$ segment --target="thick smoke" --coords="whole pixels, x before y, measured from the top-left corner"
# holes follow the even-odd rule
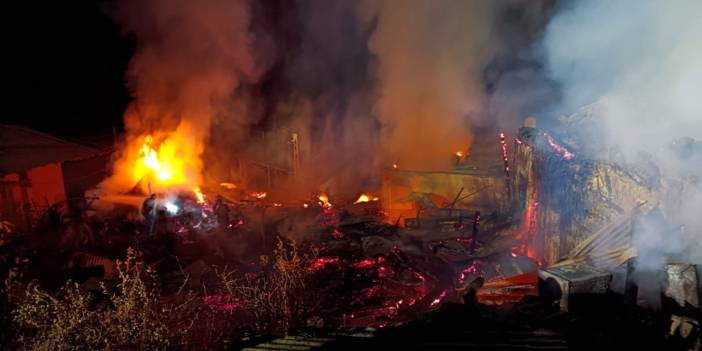
[[[192,185],[236,181],[241,160],[261,163],[282,169],[290,168],[289,139],[294,132],[299,136],[300,164],[291,183],[283,186],[289,196],[299,196],[294,191],[326,190],[353,193],[377,187],[379,169],[395,164],[410,169],[443,169],[450,166],[454,152],[469,150],[476,131],[491,142],[496,138],[495,125],[509,128],[541,104],[545,89],[531,89],[529,94],[523,94],[525,86],[544,81],[530,46],[542,29],[550,1],[442,1],[293,1],[269,0],[258,2],[208,0],[199,2],[149,0],[124,2],[114,14],[126,33],[133,33],[138,46],[126,78],[134,99],[126,114],[127,146],[115,169],[128,171],[146,134],[154,134],[156,145],[189,145],[181,151]],[[120,182],[120,191],[133,186],[135,179],[115,176],[109,184]],[[251,187],[266,187],[266,175],[249,177],[258,182]],[[201,175],[204,164],[208,171]]]
[[[474,141],[487,140],[493,141],[501,130],[512,129],[529,114],[538,112],[550,102],[549,97],[553,96],[553,87],[543,74],[542,68],[532,49],[532,45],[541,33],[553,7],[552,1],[424,1],[420,0],[402,1],[364,1],[363,9],[366,16],[377,20],[377,26],[369,42],[369,49],[377,56],[378,98],[374,110],[381,123],[382,162],[385,166],[395,163],[410,169],[444,169],[450,165],[452,155],[458,151],[470,154],[470,148]]]
[[[496,35],[500,43],[498,52],[483,71],[482,79],[487,98],[487,117],[494,127],[509,135],[522,126],[525,116],[539,116],[539,125],[549,125],[551,121],[543,114],[544,110],[558,101],[558,87],[546,74],[538,46],[545,28],[555,9],[555,2],[551,0],[541,1],[509,1],[502,4],[496,19]]]
[[[357,194],[362,188],[371,187],[376,175],[375,159],[377,134],[377,124],[371,110],[374,91],[371,64],[372,59],[367,47],[367,41],[372,29],[372,24],[361,22],[358,15],[358,3],[354,1],[286,1],[270,0],[255,3],[252,21],[252,29],[259,41],[265,37],[265,45],[259,45],[257,52],[264,53],[273,60],[270,67],[256,84],[246,84],[239,89],[236,102],[231,105],[232,117],[222,116],[215,121],[208,157],[221,159],[216,163],[228,168],[227,159],[255,160],[283,169],[294,169],[295,174],[285,178],[285,183],[276,182],[281,191],[273,193],[278,197],[297,198],[321,191],[331,191],[336,195],[342,192]],[[297,134],[300,156],[298,165],[291,164],[290,139],[293,134]],[[217,172],[221,179],[237,180],[236,175]],[[236,117],[240,114],[249,116],[246,124]],[[265,184],[252,184],[251,187],[265,187]]]
[[[469,130],[472,125],[483,123],[484,94],[481,79],[483,68],[494,54],[496,46],[493,37],[493,22],[496,10],[494,3],[485,1],[446,1],[440,2],[416,0],[398,2],[399,1],[368,1],[364,3],[364,12],[370,18],[377,18],[377,27],[369,42],[369,48],[378,57],[379,100],[374,107],[382,125],[381,142],[384,163],[388,165],[396,163],[405,168],[424,169],[439,169],[448,166],[452,155],[458,151],[467,151],[474,137]]]
[[[702,80],[702,21],[698,18],[702,10],[702,2],[696,0],[668,2],[653,1],[625,2],[597,0],[574,2],[572,7],[562,9],[549,25],[544,42],[544,51],[552,77],[562,84],[562,103],[558,110],[562,112],[574,111],[580,105],[601,100],[594,134],[590,135],[589,143],[599,146],[600,156],[616,148],[618,154],[623,156],[624,162],[635,163],[642,159],[649,159],[658,165],[662,177],[656,186],[661,194],[660,207],[666,218],[650,219],[636,231],[634,240],[639,252],[639,266],[645,269],[659,269],[664,261],[681,260],[702,263],[702,252],[699,243],[702,226],[699,211],[702,201],[702,189],[698,181],[702,171],[699,140],[702,136],[702,101],[699,97],[699,87]]]
[[[188,185],[199,185],[202,167],[201,155],[213,120],[224,108],[228,107],[233,94],[239,83],[255,81],[260,74],[257,58],[252,52],[253,38],[249,30],[250,22],[250,10],[247,1],[210,0],[193,2],[184,0],[132,0],[121,3],[114,11],[114,16],[125,32],[133,35],[137,46],[135,55],[130,62],[127,74],[127,84],[134,99],[125,114],[126,146],[120,159],[115,164],[115,174],[105,185],[113,190],[124,190],[134,186],[135,181],[129,174],[138,155],[140,142],[146,134],[154,134],[154,147],[166,147],[174,151],[174,158],[184,163]]]
[[[330,191],[335,194],[352,195],[370,186],[377,175],[375,164],[377,149],[377,124],[371,111],[374,93],[374,82],[372,78],[372,59],[366,44],[373,26],[359,20],[358,3],[354,1],[298,1],[296,15],[301,34],[297,47],[289,57],[283,78],[289,82],[290,94],[277,106],[280,112],[291,111],[290,125],[294,130],[303,131],[300,141],[303,155],[298,176],[295,180],[302,183],[303,188]]]

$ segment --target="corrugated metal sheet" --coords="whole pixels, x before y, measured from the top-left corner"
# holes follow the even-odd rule
[[[23,171],[36,167],[59,162],[82,159],[92,157],[102,153],[100,150],[62,140],[46,134],[26,128],[14,125],[8,125],[0,124],[0,174],[5,174]]]

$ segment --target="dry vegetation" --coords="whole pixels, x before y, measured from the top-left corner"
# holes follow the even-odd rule
[[[262,274],[249,274],[237,278],[236,272],[224,270],[217,272],[226,293],[239,303],[249,322],[253,332],[257,333],[279,335],[286,334],[291,328],[300,326],[309,317],[313,306],[311,296],[305,290],[306,285],[309,281],[310,275],[309,267],[316,253],[302,255],[293,241],[290,245],[279,240],[275,252],[275,261],[271,263],[267,256],[262,256],[260,260]]]
[[[309,310],[304,289],[310,276],[308,269],[312,256],[300,254],[295,244],[279,242],[273,260],[261,256],[261,273],[242,275],[226,269],[216,269],[221,285],[220,290],[230,308],[224,309],[205,303],[206,298],[193,292],[182,292],[166,295],[160,289],[156,274],[139,259],[137,251],[129,249],[125,260],[117,262],[118,282],[110,288],[103,282],[99,291],[88,291],[75,282],[69,281],[55,293],[48,292],[34,282],[23,283],[16,279],[16,275],[7,277],[2,293],[6,314],[2,323],[10,329],[4,332],[2,342],[14,349],[37,350],[73,349],[78,350],[107,350],[144,349],[153,350],[182,349],[222,349],[232,345],[245,334],[284,335],[292,328],[303,324]]]

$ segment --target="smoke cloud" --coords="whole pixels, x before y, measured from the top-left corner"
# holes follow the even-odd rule
[[[643,1],[636,4],[598,0],[576,2],[562,9],[549,24],[543,44],[547,65],[552,77],[562,86],[562,102],[554,111],[559,112],[573,111],[579,106],[599,100],[598,117],[594,131],[589,140],[598,147],[594,156],[606,155],[615,148],[630,163],[646,168],[639,160],[648,159],[660,168],[661,179],[657,186],[661,200],[660,207],[666,218],[651,219],[635,232],[634,242],[639,250],[639,266],[644,269],[660,269],[663,262],[677,260],[702,263],[702,252],[699,245],[702,222],[698,213],[702,201],[702,188],[698,178],[702,175],[700,138],[702,134],[702,101],[699,97],[699,85],[702,80],[702,23],[699,19],[702,3],[696,0],[669,2]],[[649,156],[639,157],[643,152]]]
[[[293,133],[299,135],[300,165],[284,187],[291,197],[315,190],[352,193],[378,188],[378,169],[395,164],[407,169],[443,169],[451,165],[453,153],[468,150],[474,138],[471,131],[485,131],[498,124],[512,126],[543,101],[535,98],[512,99],[526,85],[543,78],[529,47],[545,22],[543,12],[549,1],[526,2],[517,0],[499,2],[431,1],[264,1],[258,2],[211,0],[194,4],[181,0],[125,1],[113,13],[124,32],[133,35],[138,46],[127,73],[127,83],[134,99],[124,117],[128,137],[114,168],[127,174],[140,153],[145,135],[154,135],[154,146],[162,146],[185,165],[185,188],[224,180],[238,182],[239,161],[261,162],[282,169],[291,168],[289,142]],[[118,174],[104,185],[123,192],[139,180],[132,175]],[[254,179],[253,187],[265,186],[265,179]],[[206,163],[208,172],[200,173]]]
[[[385,1],[368,1],[363,4],[365,16],[377,19],[377,26],[368,44],[378,61],[379,97],[374,109],[382,125],[380,142],[383,153],[383,161],[387,166],[396,163],[405,168],[414,169],[438,169],[448,166],[453,153],[468,150],[474,136],[470,133],[470,126],[483,123],[484,96],[481,78],[483,68],[495,52],[493,20],[497,9],[492,2],[480,1],[446,1],[440,2],[416,0],[399,2],[389,0]]]
[[[283,76],[290,83],[291,92],[278,107],[281,111],[292,110],[289,123],[295,131],[303,131],[300,139],[303,156],[296,181],[303,183],[303,188],[314,189],[351,196],[365,188],[373,187],[377,178],[376,159],[378,134],[376,121],[372,113],[372,106],[375,90],[372,69],[372,58],[366,44],[374,25],[360,21],[357,1],[298,1],[296,9],[301,36],[298,44],[290,57]]]

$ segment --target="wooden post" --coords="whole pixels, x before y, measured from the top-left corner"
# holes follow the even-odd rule
[[[477,237],[478,237],[480,221],[480,211],[476,211],[474,216],[473,223],[473,228],[471,246],[471,254],[474,254],[476,250]]]

